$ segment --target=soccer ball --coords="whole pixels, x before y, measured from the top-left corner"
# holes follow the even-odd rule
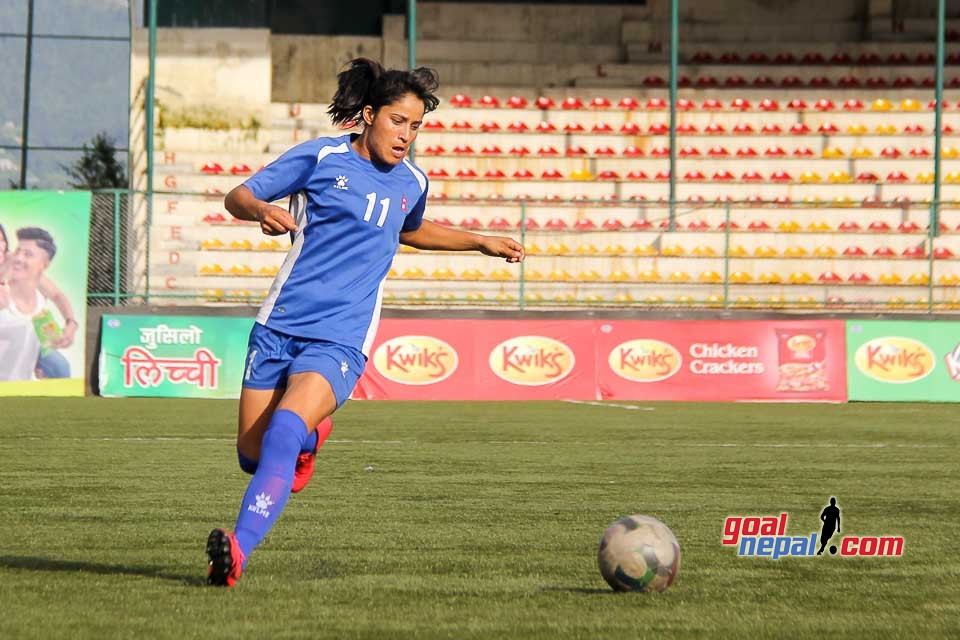
[[[609,526],[604,532],[599,545],[598,562],[601,573],[609,585],[616,591],[663,591],[673,583],[679,571],[681,556],[680,546],[671,530],[658,519],[643,515],[634,515],[621,518]]]

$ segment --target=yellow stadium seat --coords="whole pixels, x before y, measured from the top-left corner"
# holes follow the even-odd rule
[[[388,272],[387,277],[388,278],[395,278],[399,277],[399,274],[395,268],[391,267]]]
[[[544,279],[543,273],[536,269],[530,269],[524,272],[524,277],[526,280],[541,281]]]
[[[848,133],[852,135],[863,135],[868,132],[868,128],[864,124],[860,123],[856,123],[850,125],[847,130]]]
[[[712,294],[706,297],[707,306],[714,307],[718,307],[723,306],[723,297],[718,294]]]
[[[754,251],[754,255],[757,257],[764,257],[764,258],[776,256],[778,252],[774,247],[767,245],[763,245],[757,247]]]
[[[735,271],[729,275],[730,282],[741,284],[750,282],[754,279],[750,274],[744,271]]]
[[[762,283],[773,284],[779,284],[782,282],[782,278],[779,273],[767,271],[760,274],[757,280]]]
[[[259,275],[268,276],[276,276],[279,271],[279,266],[272,265],[270,266],[266,266],[262,267],[259,271]]]
[[[489,277],[493,280],[511,280],[514,278],[514,274],[510,270],[503,268],[498,268],[491,272]]]
[[[722,282],[722,276],[716,271],[703,271],[698,277],[698,281],[708,283],[718,283]]]
[[[873,152],[869,149],[862,146],[858,146],[851,151],[851,156],[855,158],[865,158],[873,156]]]
[[[692,255],[699,257],[707,257],[716,255],[716,251],[711,247],[704,245],[698,245],[691,251]]]
[[[655,270],[644,270],[638,274],[637,279],[642,282],[659,282],[661,279],[660,274]]]
[[[960,151],[958,151],[956,147],[943,147],[941,154],[943,158],[955,158],[960,157]]]
[[[626,248],[622,245],[617,243],[606,246],[603,252],[608,255],[625,255],[627,252]]]
[[[589,170],[585,169],[579,169],[571,172],[569,178],[573,180],[582,180],[586,181],[595,179]]]
[[[536,242],[532,242],[524,245],[524,251],[526,255],[534,256],[543,254],[543,250]]]
[[[553,297],[554,300],[558,302],[571,302],[576,301],[576,296],[572,293],[566,292],[568,293],[556,293]]]
[[[597,294],[589,294],[583,297],[583,299],[586,302],[596,303],[597,302],[602,302],[605,298],[601,295]]]
[[[810,194],[812,195],[806,195],[802,200],[803,203],[809,205],[819,205],[824,201],[820,197]]]
[[[669,282],[688,282],[692,279],[688,272],[678,270],[671,273],[669,277]]]
[[[852,182],[852,178],[848,172],[842,171],[832,171],[828,177],[828,181],[832,183],[848,183]]]
[[[402,276],[403,278],[416,279],[425,278],[426,276],[425,272],[419,267],[412,267],[404,270]],[[482,277],[482,275],[478,277]]]
[[[835,249],[829,246],[824,245],[822,246],[817,246],[814,250],[814,255],[818,257],[832,257],[838,255]]]
[[[661,255],[668,256],[681,256],[685,254],[685,250],[683,246],[678,244],[674,245],[669,245],[662,247],[661,251]]]
[[[218,301],[224,297],[224,291],[221,289],[206,289],[203,293],[204,297],[211,301]]]
[[[773,296],[769,296],[766,300],[767,304],[773,307],[781,307],[785,305],[786,301],[785,296],[775,295]]]
[[[543,301],[544,299],[543,295],[537,292],[527,292],[524,296],[525,301],[536,302]]]
[[[482,301],[486,299],[486,297],[483,293],[479,292],[471,292],[466,294],[465,298],[469,301]]]
[[[660,304],[664,302],[663,296],[655,294],[652,294],[645,297],[644,300],[645,302],[653,304]]]
[[[476,268],[469,268],[460,273],[460,279],[471,280],[479,280],[484,278],[484,274],[480,270]],[[407,272],[405,270],[404,275],[406,276]],[[422,275],[418,277],[423,277]]]
[[[594,270],[586,270],[579,273],[579,280],[584,281],[597,281],[602,279],[602,276]]]
[[[232,266],[229,271],[232,275],[239,276],[248,276],[253,274],[253,270],[249,265],[245,264],[238,264]]]
[[[253,247],[252,243],[249,240],[243,239],[241,240],[235,240],[230,243],[230,249],[235,250],[245,250],[243,251],[251,250]]]
[[[202,265],[199,270],[201,275],[219,275],[224,273],[224,270],[222,266],[216,263]]]
[[[457,295],[452,292],[441,292],[433,296],[441,300],[450,301],[457,299]]]
[[[820,175],[813,171],[807,171],[803,172],[800,176],[800,181],[803,183],[817,183],[821,181]]]
[[[676,302],[680,304],[691,304],[695,302],[695,300],[692,296],[686,295],[681,295],[676,298]]]
[[[547,247],[547,253],[551,255],[562,255],[570,253],[569,247],[561,242],[558,243],[553,243]]]
[[[794,257],[792,258],[807,256],[807,251],[803,247],[797,246],[789,246],[784,251],[784,255],[788,257]]]
[[[938,282],[942,285],[949,286],[955,286],[960,285],[960,277],[956,274],[951,273],[949,274],[945,274],[939,278]]]
[[[596,246],[590,243],[582,243],[576,248],[576,253],[582,255],[594,255],[600,252],[599,251]]]
[[[807,284],[813,282],[813,277],[808,273],[804,271],[796,271],[791,273],[789,277],[789,282],[792,284]]]
[[[744,257],[748,255],[747,250],[741,245],[732,245],[729,247],[729,251],[728,255],[731,257]]]
[[[884,98],[877,98],[871,105],[871,109],[875,111],[890,111],[893,105],[890,101]]]
[[[408,301],[414,302],[418,302],[425,301],[428,297],[426,291],[416,291],[414,292],[408,292],[407,297]]]
[[[920,183],[924,183],[928,184],[933,183],[934,179],[934,172],[921,172],[916,175],[915,180]]]
[[[823,151],[822,156],[825,158],[842,158],[846,155],[841,148],[834,146],[827,146]]]
[[[495,296],[495,300],[500,301],[515,301],[516,297],[511,294],[504,292],[500,292]]]
[[[639,245],[634,248],[632,254],[640,256],[644,256],[655,255],[657,252],[655,248],[651,245],[647,244],[648,245]]]
[[[797,221],[793,220],[787,220],[780,223],[777,228],[781,232],[792,233],[800,230],[800,225]]]
[[[220,249],[225,245],[221,240],[217,239],[209,239],[201,242],[201,249],[208,250]]]
[[[921,109],[921,105],[917,100],[909,98],[901,100],[900,107],[901,111],[917,111]]]
[[[953,172],[948,172],[944,178],[944,181],[948,183],[960,183],[960,172],[955,171]]]
[[[735,306],[744,307],[751,307],[756,305],[757,301],[755,297],[746,295],[740,295],[735,298],[734,304]]]
[[[900,284],[902,282],[902,278],[898,275],[894,273],[884,273],[879,276],[879,281],[881,284],[892,285]]]
[[[614,301],[620,303],[629,302],[633,302],[633,297],[628,293],[619,293],[614,297]]]
[[[799,296],[796,301],[801,307],[807,308],[815,306],[817,303],[816,299],[810,296]]]
[[[572,278],[571,274],[567,271],[562,269],[555,269],[549,273],[548,279],[552,281],[570,281]]]
[[[278,240],[274,238],[270,238],[262,240],[257,246],[257,249],[263,251],[271,251],[280,250],[283,248]]]
[[[399,253],[403,253],[408,254],[417,253],[420,251],[414,247],[406,245],[399,245]]]
[[[892,135],[897,133],[897,128],[895,125],[888,123],[881,123],[876,126],[875,132],[880,135]]]
[[[833,205],[837,207],[850,207],[854,205],[854,202],[850,196],[846,195],[837,195],[833,201]]]
[[[431,275],[432,278],[441,279],[452,279],[456,277],[455,273],[451,269],[447,267],[439,267],[432,272]]]
[[[808,230],[816,232],[822,232],[831,231],[832,229],[831,225],[825,221],[814,221],[808,225]]]
[[[887,301],[887,306],[895,308],[904,307],[906,302],[904,298],[900,296],[891,296]]]
[[[929,276],[925,273],[919,272],[911,275],[908,279],[908,283],[912,285],[927,285],[929,282]]]

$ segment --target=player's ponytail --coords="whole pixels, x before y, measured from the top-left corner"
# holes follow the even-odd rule
[[[350,62],[348,68],[338,74],[338,88],[327,111],[334,125],[362,122],[362,112],[365,105],[370,105],[375,111],[400,99],[407,93],[414,93],[424,104],[425,114],[437,108],[439,100],[434,94],[439,85],[438,76],[434,70],[423,67],[411,71],[395,70],[386,70],[378,62],[365,58],[356,58]]]

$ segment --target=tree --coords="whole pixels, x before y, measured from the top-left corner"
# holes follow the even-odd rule
[[[71,166],[63,166],[71,180],[70,184],[73,188],[88,190],[99,189],[124,188],[128,186],[124,169],[116,158],[116,148],[112,139],[104,131],[96,135],[92,141],[92,146],[83,145],[83,155]]]

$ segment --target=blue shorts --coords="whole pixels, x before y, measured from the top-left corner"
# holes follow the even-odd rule
[[[254,389],[277,389],[286,387],[288,377],[296,373],[313,372],[321,374],[330,384],[336,397],[337,407],[341,406],[350,396],[366,365],[366,359],[359,350],[328,341],[301,338],[281,333],[255,322],[249,338],[242,387]]]

